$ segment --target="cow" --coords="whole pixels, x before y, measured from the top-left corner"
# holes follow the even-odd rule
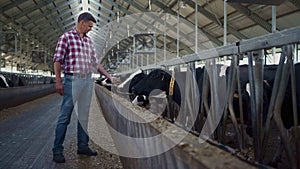
[[[291,81],[290,76],[288,83],[282,99],[282,105],[279,111],[279,116],[286,133],[288,137],[288,141],[293,140],[293,129],[295,132],[294,125],[293,105],[292,98]],[[270,110],[270,105],[275,79],[276,73],[279,65],[264,65],[263,76],[263,102],[262,117],[263,127],[266,124],[267,118],[269,112],[275,110]],[[243,108],[244,112],[243,116],[247,125],[246,130],[248,135],[252,137],[253,136],[252,125],[252,121],[250,100],[252,96],[250,95],[250,91],[247,89],[249,85],[249,72],[248,65],[239,65],[240,75],[240,83],[243,97]],[[296,63],[295,66],[296,96],[296,102],[298,126],[300,119],[300,63]],[[283,147],[283,142],[281,144],[272,160],[269,164],[274,167],[276,167],[281,157],[282,152],[284,148]],[[237,104],[237,100],[239,96],[235,93],[234,109],[237,113],[239,111],[239,105]],[[274,120],[274,115],[272,117]]]
[[[4,76],[9,87],[21,86],[25,86],[24,80],[26,80],[22,77],[21,79],[20,75],[12,73],[13,74],[9,74],[8,76]],[[9,78],[7,77],[9,76]]]
[[[173,101],[180,107],[182,104],[181,96],[184,95],[185,89],[186,76],[185,72],[175,71],[175,78],[174,89],[173,93],[170,97],[169,93],[170,83],[172,77],[172,73],[164,70],[156,69],[152,71],[144,78],[138,83],[128,90],[130,90],[137,95],[144,95],[148,96],[154,89],[158,89],[164,92],[167,96],[172,99],[168,101]],[[209,88],[202,88],[210,85],[209,80],[204,83],[204,75],[206,68],[204,67],[198,67],[196,70],[196,77],[197,85],[199,90],[199,94],[201,97],[203,93],[206,93],[205,98],[200,97],[200,103],[204,106],[205,103],[209,108],[210,104],[210,92]],[[250,98],[248,93],[246,93],[246,84],[250,79],[245,79],[248,75],[248,67],[242,65],[242,69],[246,69],[245,71],[241,70],[240,78],[244,78],[241,81],[242,85],[243,108],[244,112],[244,119],[250,119],[246,116],[250,114],[246,110],[249,109]],[[238,105],[233,107],[238,118],[239,116],[238,97],[236,93],[234,101],[233,99],[234,105]],[[221,65],[217,65],[217,70],[219,74],[223,69],[227,70],[225,74],[226,78],[228,74],[228,70],[227,66]],[[196,120],[194,129],[199,132],[201,127],[196,125],[200,123]],[[199,105],[198,113],[201,111],[201,105]],[[207,114],[208,110],[203,111]]]
[[[148,97],[142,95],[138,95],[132,92],[132,86],[136,85],[136,84],[146,76],[145,72],[141,69],[133,73],[126,79],[120,84],[117,87],[117,91],[118,93],[126,96],[127,98],[127,94],[129,96],[129,100],[135,104],[138,104],[142,106],[146,106],[149,102]]]
[[[107,89],[111,91],[111,89],[112,85],[110,80],[106,78],[100,78],[96,80],[95,83],[101,85],[101,86],[105,86]]]
[[[144,95],[149,96],[150,92],[155,89],[159,89],[163,91],[168,95],[172,73],[160,69],[156,69],[152,71],[147,76],[134,85],[130,85],[133,87],[129,87],[129,91],[131,91],[137,95]],[[250,93],[247,89],[249,82],[249,70],[248,65],[240,65],[239,67],[240,77],[239,75],[242,96],[243,108],[244,112],[243,116],[249,127],[251,129],[251,125],[250,98]],[[277,68],[277,65],[264,65],[263,84],[263,121],[265,121],[267,115],[268,109],[270,102],[272,89],[274,81]],[[174,86],[174,93],[172,96],[172,100],[181,107],[181,95],[180,93],[184,91],[184,85],[179,83],[185,83],[185,79],[178,80],[178,76],[185,77],[184,73],[180,72],[174,73],[177,77]],[[199,90],[200,96],[203,92],[203,79],[205,67],[201,68],[196,68],[196,77],[197,83]],[[233,100],[235,114],[239,119],[239,109],[238,98],[237,85],[235,85],[235,92]],[[290,92],[289,90],[286,94],[284,101],[282,110],[290,110],[292,106],[290,106],[291,101]],[[288,130],[292,125],[292,117],[284,117],[288,114],[282,113],[283,122],[284,121],[284,125]],[[298,83],[299,79],[297,72],[299,68],[299,64],[295,64],[296,74],[296,80]],[[226,70],[226,77],[228,77],[229,71],[229,66]],[[297,98],[299,98],[299,90],[297,90]],[[299,88],[300,85],[295,85]],[[299,108],[300,103],[297,103]],[[201,102],[202,97],[199,101]],[[283,119],[290,119],[286,120]],[[248,133],[251,134],[251,132]]]
[[[172,73],[172,72],[160,69],[154,69],[144,78],[131,88],[132,92],[136,94],[137,95],[144,95],[148,97],[155,89],[165,93],[165,95],[168,99],[168,104],[167,108],[162,115],[164,117],[172,122],[174,122],[178,115],[179,109],[182,104],[182,102],[181,98],[182,94],[180,93],[184,92],[185,76],[185,72],[183,72],[175,71],[175,74],[173,78]],[[195,71],[198,72],[203,73],[203,72],[202,68],[199,68]],[[201,83],[202,79],[197,81],[197,83]],[[170,82],[173,80],[174,78],[174,82]],[[170,87],[171,89],[173,91],[170,91]]]
[[[131,88],[128,88],[138,95],[149,95],[151,91],[155,89],[159,89],[163,91],[168,95],[171,77],[171,73],[160,69],[155,69],[145,78]],[[240,77],[240,82],[242,98],[242,104],[243,108],[242,109],[244,113],[243,116],[247,124],[248,134],[252,135],[251,117],[250,104],[250,93],[247,89],[247,84],[249,84],[249,70],[248,65],[240,65],[239,68],[240,74],[239,79]],[[270,95],[272,91],[272,85],[273,85],[277,68],[277,65],[264,65],[263,84],[263,121],[267,120],[266,119],[267,113],[270,102]],[[178,83],[185,82],[185,79],[181,80],[176,79],[174,90],[174,95],[172,96],[172,100],[181,107],[181,96],[180,92],[184,92],[184,85],[178,85]],[[200,94],[201,95],[203,92],[203,78],[205,67],[201,68],[196,68],[196,78]],[[233,100],[234,110],[235,114],[239,119],[239,109],[238,98],[239,98],[237,86],[236,84],[235,88],[235,92]],[[284,121],[285,127],[289,128],[292,125]],[[229,71],[229,66],[226,70],[226,77],[228,77]],[[175,74],[179,77],[181,72]],[[283,105],[289,107],[290,107],[288,103]],[[289,99],[285,99],[287,103],[287,100],[290,103]],[[200,97],[200,103],[203,99]],[[282,109],[288,109],[287,107]],[[200,106],[199,109],[200,112]]]
[[[299,140],[296,140],[294,133],[295,132],[296,133],[297,132],[299,137],[300,129],[299,123],[300,121],[300,63],[297,63],[293,66],[295,66],[295,83],[296,91],[294,91],[296,95],[296,103],[295,107],[297,110],[296,115],[297,113],[297,120],[298,124],[295,128],[294,120],[295,120],[293,113],[293,102],[292,95],[291,76],[289,76],[288,80],[288,84],[284,93],[282,104],[280,112],[280,119],[282,123],[282,127],[278,122],[278,118],[276,122],[280,132],[283,132],[287,134],[287,140],[286,140],[288,144],[292,145],[291,142],[292,140],[296,141],[294,145],[299,144]],[[281,144],[270,163],[269,164],[274,167],[277,167],[279,161],[280,161],[284,147],[283,140],[281,140]],[[292,153],[291,149],[288,148],[285,150],[289,153],[287,153],[290,158],[294,158],[294,155],[290,154]],[[274,79],[271,78],[269,82],[270,88],[272,89],[274,85]],[[294,162],[291,159],[291,165],[295,168],[297,162],[292,163]],[[268,96],[271,101],[271,92],[270,93],[269,91]],[[277,117],[273,117],[273,119],[275,118]],[[284,76],[286,75],[281,75]]]
[[[171,77],[170,73],[160,69],[156,69],[152,71],[145,77],[136,84],[129,89],[130,90],[134,91],[132,92],[138,95],[144,95],[149,96],[152,90],[157,89],[164,91],[167,93],[169,92]],[[174,84],[174,95],[173,93],[172,98],[180,107],[181,103],[181,99],[180,90],[178,85],[176,81]]]
[[[291,79],[289,76],[289,81],[284,96],[281,111],[281,117],[283,124],[286,129],[290,129],[294,124],[293,110],[292,101],[292,92]],[[295,66],[295,70],[296,92],[297,103],[296,104],[298,115],[298,123],[300,120],[300,63],[298,63],[293,66]],[[276,73],[275,75],[275,73],[273,74],[274,78],[272,76],[269,81],[268,79],[268,84],[270,89],[268,91],[267,96],[270,101],[271,97],[271,90],[273,87]]]
[[[137,95],[131,102],[135,105],[137,105],[143,107],[148,108],[150,102],[149,101],[149,97],[148,97],[145,95]]]
[[[180,106],[182,105],[181,95],[183,94],[184,90],[177,77],[180,73],[175,73],[175,78],[174,91],[173,95],[169,95],[170,82],[172,77],[172,73],[164,70],[156,69],[151,72],[144,78],[138,83],[130,88],[132,92],[138,95],[149,95],[153,89],[158,89],[164,91],[167,96],[172,98],[173,102]],[[240,96],[237,87],[237,83],[234,87],[235,93],[233,96],[233,100],[234,112],[237,118],[240,118],[239,99],[241,97],[242,103],[243,116],[246,124],[247,134],[253,136],[252,126],[251,107],[250,101],[252,97],[247,87],[249,84],[249,69],[248,65],[242,65],[238,66],[240,74],[239,75],[241,90],[242,95]],[[263,100],[263,108],[262,110],[263,124],[265,124],[267,117],[269,109],[271,97],[272,92],[277,69],[279,65],[264,65],[263,74]],[[294,119],[292,111],[292,105],[291,88],[290,84],[289,84],[285,93],[282,106],[280,115],[284,126],[286,130],[290,130],[294,124]],[[207,99],[209,105],[210,99],[209,100],[210,95],[209,90],[204,92],[203,87],[207,86],[207,83],[204,84],[205,67],[196,69],[196,78],[199,90],[200,96],[202,96],[202,93],[208,92],[209,93],[205,96],[209,98],[200,98],[200,103],[202,103],[203,99]],[[296,80],[297,111],[298,117],[298,124],[300,121],[300,88],[300,64],[295,64]],[[226,71],[226,77],[229,77],[229,67]],[[199,113],[201,108],[199,104]],[[199,122],[197,120],[195,124]]]
[[[246,130],[247,134],[252,137],[253,136],[252,127],[251,105],[251,101],[249,79],[249,69],[248,65],[239,65],[239,76],[240,88],[242,104],[243,116],[244,121],[247,125]],[[272,83],[275,77],[276,69],[277,71],[277,65],[264,65],[263,84],[263,121],[267,120],[266,119],[269,105],[270,98],[269,94],[273,91],[272,90],[269,83]],[[234,88],[233,103],[234,114],[235,114],[237,118],[242,118],[240,117],[239,100],[239,95],[237,83],[238,83],[237,80]],[[229,73],[229,67],[226,71],[227,76]]]
[[[10,80],[5,77],[4,75],[0,74],[0,88],[6,88],[10,87],[9,83],[10,85]]]
[[[262,109],[263,117],[263,122],[265,122],[267,117],[268,110],[270,105],[271,98],[274,82],[278,65],[264,65],[263,76],[263,111]],[[248,123],[248,127],[251,131],[251,117],[250,106],[249,101],[247,104],[247,100],[250,100],[250,91],[246,88],[249,84],[248,67],[248,65],[241,65],[240,67],[239,65],[240,73],[240,79],[241,89],[246,96],[241,96],[244,97],[248,97],[245,99],[245,108],[246,112],[244,112],[244,119],[249,122]],[[293,117],[292,113],[288,113],[288,112],[292,112],[292,106],[291,87],[290,82],[289,82],[285,93],[281,110],[281,116],[284,127],[287,129],[291,128],[293,125]],[[298,86],[299,86],[300,78],[299,80],[300,72],[300,63],[296,64],[295,63],[296,81],[296,94],[297,98],[300,98],[300,90]],[[299,99],[297,101],[297,107],[299,107],[297,110],[299,111],[300,106]],[[238,104],[234,104],[237,106],[234,110],[238,111]],[[248,134],[253,135],[249,131]]]

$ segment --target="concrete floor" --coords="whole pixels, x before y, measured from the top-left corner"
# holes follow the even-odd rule
[[[67,162],[59,165],[52,161],[52,148],[54,137],[54,131],[60,107],[61,97],[56,94],[52,94],[45,97],[14,107],[0,111],[0,168],[52,168],[106,168],[119,169],[123,168],[116,150],[108,130],[105,126],[105,121],[100,111],[94,96],[91,105],[89,129],[91,139],[90,143],[90,147],[98,151],[98,156],[94,157],[81,156],[76,154],[77,149],[76,144],[76,125],[77,125],[75,112],[73,113],[72,120],[68,128],[64,146],[64,154]]]

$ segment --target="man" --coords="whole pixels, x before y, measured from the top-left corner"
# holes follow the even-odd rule
[[[58,163],[64,163],[65,159],[63,153],[63,144],[68,125],[70,122],[72,112],[74,109],[78,117],[77,132],[77,154],[83,154],[89,156],[96,156],[97,152],[90,149],[88,145],[89,137],[87,134],[87,127],[89,108],[93,90],[93,82],[91,78],[92,70],[97,69],[102,74],[112,81],[112,77],[108,74],[99,62],[95,49],[90,38],[86,35],[92,28],[94,23],[96,23],[95,18],[90,13],[86,12],[79,15],[76,27],[62,35],[59,39],[56,48],[53,60],[56,79],[56,92],[63,96],[61,108],[56,127],[54,144],[53,149],[53,160]],[[64,74],[64,79],[61,78],[61,70]]]

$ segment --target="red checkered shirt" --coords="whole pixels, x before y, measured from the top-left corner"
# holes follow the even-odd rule
[[[62,65],[62,70],[66,73],[90,73],[92,72],[92,68],[96,66],[97,65],[99,61],[93,44],[91,38],[86,35],[85,34],[83,38],[80,38],[79,34],[77,32],[75,28],[65,33],[60,37],[56,46],[56,48],[53,60],[55,62],[60,62]]]

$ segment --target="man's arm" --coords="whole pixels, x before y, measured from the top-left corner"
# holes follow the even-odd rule
[[[54,71],[56,79],[56,92],[60,94],[61,95],[63,95],[64,91],[64,87],[62,82],[61,73],[61,63],[59,62],[54,62]]]
[[[100,73],[110,80],[112,83],[113,81],[113,80],[109,73],[107,72],[101,64],[98,64],[97,67],[97,69],[99,72]]]

